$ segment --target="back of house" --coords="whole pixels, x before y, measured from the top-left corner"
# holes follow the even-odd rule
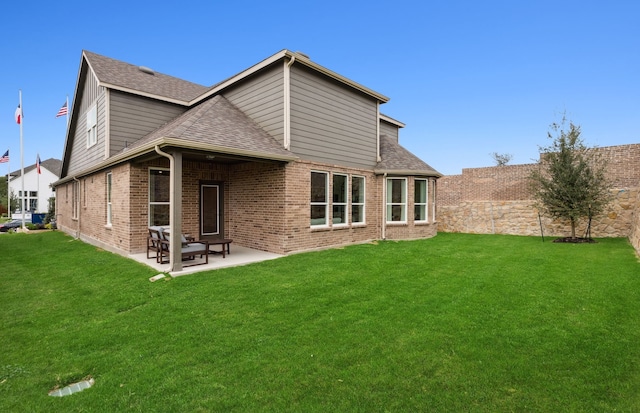
[[[146,246],[149,226],[170,226],[174,234],[188,234],[203,240],[232,239],[239,245],[281,254],[383,239],[414,239],[436,235],[436,180],[442,175],[400,145],[398,132],[406,125],[380,112],[380,108],[389,98],[313,62],[302,53],[283,50],[232,77],[211,86],[200,85],[87,51],[82,52],[60,180],[56,182],[58,227],[86,241],[123,254],[142,252]]]

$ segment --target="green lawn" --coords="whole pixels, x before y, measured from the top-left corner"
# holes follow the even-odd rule
[[[262,263],[149,282],[154,270],[55,232],[36,234],[0,234],[0,411],[7,412],[286,412],[614,412],[640,412],[640,262],[626,239],[604,239],[595,244],[556,244],[531,237],[449,234],[422,241],[377,243],[296,255]],[[47,395],[55,386],[63,386],[90,376],[96,380],[94,388],[58,399]]]

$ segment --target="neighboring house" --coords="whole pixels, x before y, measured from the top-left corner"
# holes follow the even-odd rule
[[[41,162],[40,171],[39,175],[35,164],[24,167],[24,195],[23,192],[23,183],[22,174],[20,169],[9,174],[9,191],[19,199],[19,211],[41,213],[48,213],[49,198],[54,197],[55,193],[52,184],[59,180],[62,166],[62,161],[52,158]]]
[[[305,54],[283,50],[234,76],[209,88],[86,51],[82,55],[64,151],[61,179],[56,183],[58,227],[96,245],[125,254],[145,251],[149,225],[171,225],[172,233],[171,270],[181,270],[179,234],[188,233],[201,239],[232,238],[235,244],[281,254],[383,239],[417,239],[436,235],[435,199],[436,179],[442,175],[399,145],[399,130],[406,125],[380,113],[380,107],[388,98],[311,61]]]

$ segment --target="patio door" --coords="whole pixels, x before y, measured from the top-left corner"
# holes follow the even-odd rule
[[[200,239],[224,238],[223,190],[223,186],[221,182],[215,182],[213,183],[201,183],[200,188]]]

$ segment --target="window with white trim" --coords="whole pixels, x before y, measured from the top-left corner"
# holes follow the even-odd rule
[[[112,173],[110,172],[106,174],[106,204],[107,210],[106,223],[107,227],[112,225]]]
[[[73,181],[72,186],[72,219],[78,219],[79,213],[79,196],[80,186],[79,181]]]
[[[407,219],[406,217],[407,201],[407,178],[387,178],[386,203],[386,221],[390,223],[406,223]]]
[[[312,171],[311,174],[311,183],[310,204],[311,226],[328,226],[328,173]]]
[[[361,224],[365,223],[365,178],[361,176],[352,176],[351,181],[351,211],[352,223],[357,224]]]
[[[348,176],[343,174],[333,174],[332,181],[332,191],[333,195],[332,200],[332,221],[333,225],[348,225],[348,213],[347,209],[348,205],[348,193],[349,189],[348,180]]]
[[[97,143],[97,105],[95,105],[90,108],[86,114],[86,119],[87,141],[87,147],[91,147]]]
[[[414,184],[414,222],[427,222],[428,220],[427,206],[428,196],[428,181],[425,179],[415,179]]]
[[[168,169],[150,168],[149,171],[149,211],[148,213],[150,226],[165,226],[170,224],[170,173]]]

